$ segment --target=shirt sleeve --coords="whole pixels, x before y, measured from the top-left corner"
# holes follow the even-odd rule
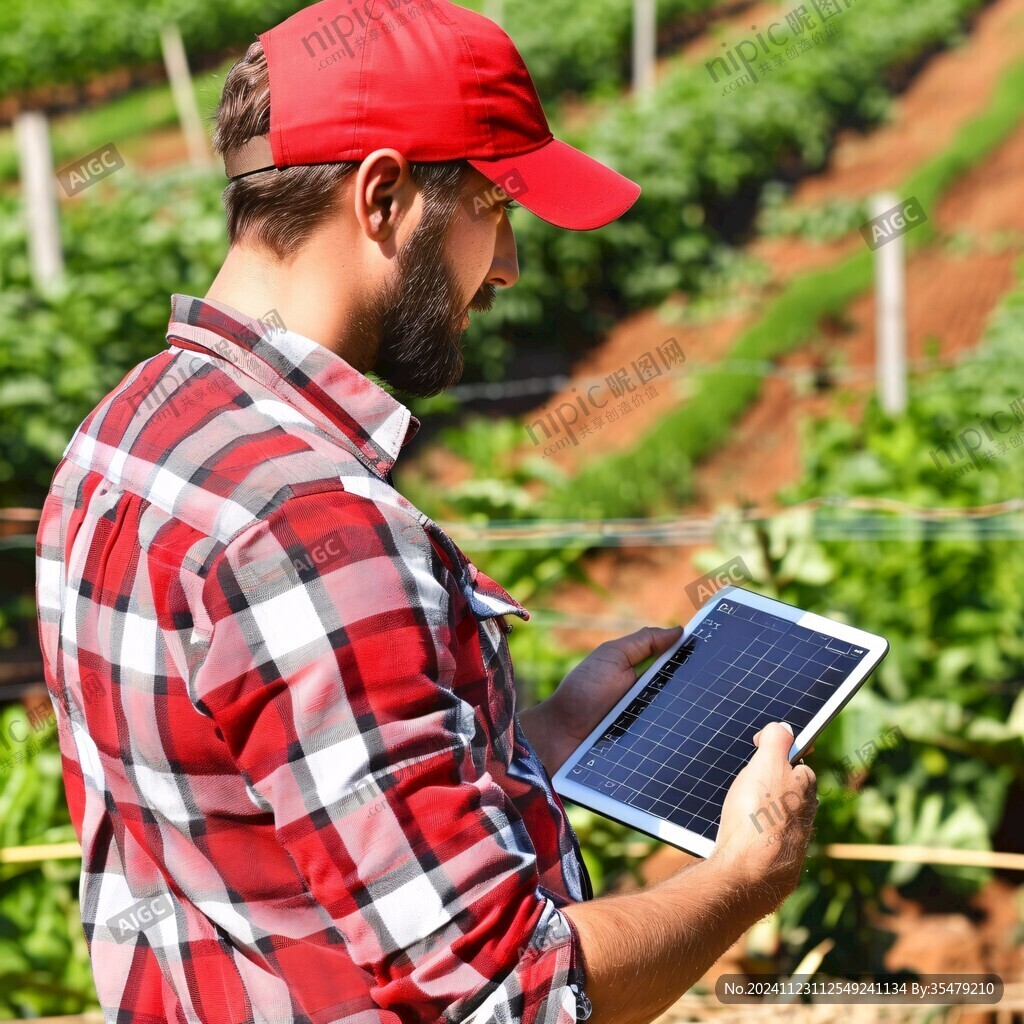
[[[514,804],[488,771],[487,735],[478,710],[455,694],[453,684],[470,670],[457,653],[467,625],[456,621],[458,586],[418,523],[401,510],[344,491],[289,498],[278,510],[234,539],[213,565],[203,594],[211,631],[207,656],[189,686],[194,705],[216,722],[257,806],[273,813],[276,835],[344,941],[351,959],[372,977],[370,997],[405,1022],[564,1024],[577,1019],[578,932],[539,887],[535,849]]]

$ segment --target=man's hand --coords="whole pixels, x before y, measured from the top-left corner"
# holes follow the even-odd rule
[[[715,849],[711,856],[734,872],[737,880],[750,894],[751,905],[771,911],[792,893],[799,881],[818,805],[816,777],[811,768],[803,764],[791,766],[788,759],[793,740],[793,731],[783,723],[771,722],[753,737],[757,749],[748,764],[740,771],[726,795]]]
[[[554,775],[565,761],[639,677],[635,667],[650,656],[664,653],[682,634],[683,626],[669,628],[645,627],[629,635],[602,643],[565,677],[552,696],[519,716],[523,728],[550,776]]]
[[[789,895],[800,876],[813,808],[813,774],[805,767],[791,768],[787,759],[794,735],[779,723],[768,723],[754,739],[757,749],[728,791],[715,850],[706,860],[693,860],[662,882],[625,893],[605,893],[596,899],[571,904],[562,910],[578,928],[587,978],[587,992],[593,1007],[591,1024],[647,1024],[664,1014],[670,1005],[699,980],[751,925],[774,909]],[[757,828],[765,792],[794,820],[785,821],[775,811],[775,829]],[[792,790],[795,795],[780,799],[780,791]],[[781,831],[783,842],[769,841]]]

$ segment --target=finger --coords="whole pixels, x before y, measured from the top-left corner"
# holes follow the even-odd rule
[[[679,638],[683,630],[682,624],[672,627],[644,627],[628,635],[609,642],[611,646],[616,647],[625,655],[631,665],[636,665],[652,655],[663,653]]]
[[[793,773],[796,786],[802,797],[802,803],[798,810],[799,819],[809,825],[813,822],[820,804],[817,788],[817,779],[808,767],[804,765],[795,766]]]
[[[754,736],[754,740],[757,747],[754,757],[761,757],[776,760],[782,759],[788,762],[789,752],[793,743],[794,734],[791,726],[787,723],[770,722]]]
[[[757,732],[753,738],[754,745],[758,745],[763,729]],[[803,752],[802,756],[813,753],[814,749],[813,741],[812,744]],[[782,723],[791,729],[792,727],[787,723]]]
[[[793,777],[799,783],[804,786],[806,792],[808,793],[817,791],[817,777],[813,770],[806,764],[799,764],[793,767]]]
[[[764,727],[753,736],[753,741],[756,745],[760,743],[760,738],[764,731]],[[783,725],[792,732],[792,727],[787,723],[777,723]]]

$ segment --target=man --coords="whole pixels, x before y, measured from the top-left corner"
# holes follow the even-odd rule
[[[230,251],[205,299],[174,295],[165,351],[137,366],[80,426],[56,472],[39,529],[38,606],[46,675],[57,713],[69,806],[83,847],[82,914],[100,1000],[109,1020],[239,1023],[418,1022],[648,1022],[673,1001],[745,930],[796,886],[813,819],[814,774],[786,760],[792,734],[773,722],[728,796],[716,854],[648,890],[593,900],[577,841],[549,778],[634,680],[639,662],[668,648],[680,630],[648,628],[597,648],[539,707],[517,711],[503,616],[529,614],[391,486],[392,465],[419,425],[407,408],[364,375],[372,370],[409,395],[433,395],[459,380],[468,309],[483,310],[519,277],[505,183],[534,214],[570,230],[594,229],[621,215],[638,197],[638,186],[552,137],[526,68],[508,37],[490,20],[441,0],[406,0],[392,19],[381,3],[323,0],[260,37],[227,78],[214,138],[231,180],[225,193]],[[768,843],[751,822],[762,800],[792,788],[802,800],[783,843]]]

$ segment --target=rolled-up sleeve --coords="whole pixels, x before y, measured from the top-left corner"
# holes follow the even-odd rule
[[[334,492],[291,497],[259,523],[237,535],[214,562],[202,593],[211,635],[205,659],[190,681],[190,696],[197,709],[214,720],[258,807],[273,814],[275,832],[314,898],[322,905],[355,964],[372,977],[371,998],[404,1021],[566,1024],[577,1019],[573,972],[579,956],[578,932],[538,886],[536,851],[515,806],[491,774],[484,711],[458,697],[454,683],[468,671],[459,651],[457,614],[467,614],[454,580],[418,523],[403,510],[356,495]]]

